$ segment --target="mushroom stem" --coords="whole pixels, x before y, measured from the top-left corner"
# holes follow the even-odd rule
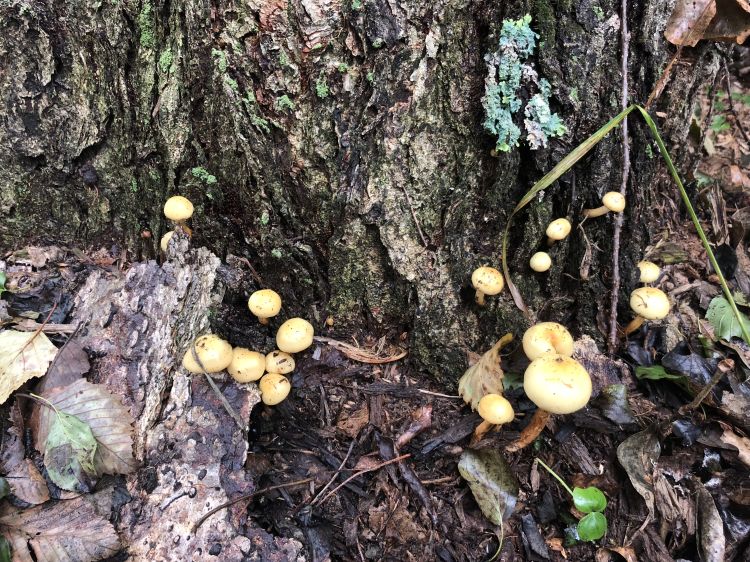
[[[533,442],[540,434],[545,427],[551,415],[548,411],[538,408],[527,426],[522,431],[518,439],[506,447],[506,451],[511,452],[515,452],[524,448]]]
[[[552,238],[548,237],[547,240],[547,246],[550,247],[556,242],[556,240]]]
[[[494,424],[491,423],[485,420],[483,420],[475,429],[470,442],[470,446],[473,446],[481,440],[485,434],[493,428]]]
[[[644,321],[644,317],[638,315],[625,327],[624,332],[626,338],[630,334],[640,328]]]
[[[257,316],[257,318],[260,324],[264,325],[268,325],[269,323],[269,319],[267,318]]]
[[[478,290],[476,290],[475,300],[478,305],[480,306],[484,306],[485,302],[485,295],[482,291]]]
[[[584,217],[593,218],[601,216],[606,214],[611,211],[605,206],[600,207],[591,209],[584,209],[583,212]]]

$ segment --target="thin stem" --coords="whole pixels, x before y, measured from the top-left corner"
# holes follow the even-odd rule
[[[235,411],[226,399],[212,378],[208,373],[204,373],[207,380],[215,393],[221,402],[224,408],[227,412],[234,420],[237,424],[240,430],[244,432],[245,426],[244,422],[241,418]]]
[[[571,496],[573,496],[573,492],[571,488],[562,480],[560,476],[555,473],[553,469],[552,469],[541,460],[542,459],[537,458],[535,460],[540,464],[560,483]]]

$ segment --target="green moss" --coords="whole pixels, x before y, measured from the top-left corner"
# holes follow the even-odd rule
[[[339,72],[344,73],[348,72],[350,67],[347,63],[342,62],[337,65],[337,69]]]
[[[153,9],[150,0],[144,0],[141,10],[138,16],[138,25],[140,32],[139,40],[140,44],[143,48],[150,49],[155,46],[155,31],[153,13]]]
[[[592,8],[598,20],[600,20],[600,21],[604,20],[604,13],[603,9],[599,6],[593,6]]]
[[[260,220],[261,225],[266,226],[269,224],[270,220],[270,216],[267,210],[264,210],[261,215]]]
[[[352,10],[358,11],[362,8],[363,4],[362,0],[352,0],[351,5]]]
[[[276,108],[280,111],[284,111],[289,110],[291,111],[295,109],[296,105],[289,97],[288,95],[284,95],[276,98]]]
[[[192,175],[202,181],[208,185],[212,185],[217,183],[217,178],[213,175],[208,172],[205,168],[201,167],[195,167],[191,169]]]
[[[384,45],[384,40],[381,38],[376,38],[372,43],[373,48],[378,49],[382,48]]]
[[[369,83],[372,84],[374,83],[375,77],[374,72],[371,71],[366,74],[366,78]]]
[[[224,82],[231,88],[233,92],[238,93],[239,93],[239,86],[236,80],[230,76],[226,75],[224,77]]]
[[[275,248],[271,250],[271,254],[274,258],[279,259],[283,258],[283,253],[281,249],[277,248]]]
[[[173,54],[170,47],[162,52],[159,58],[158,65],[161,72],[166,74],[170,69],[172,65],[174,59]]]
[[[138,187],[136,178],[131,178],[130,187],[131,192],[135,194],[136,193],[138,192]]]
[[[326,82],[324,78],[318,78],[315,83],[315,88],[316,94],[320,99],[324,99],[328,97],[330,93],[329,89]]]
[[[291,62],[286,52],[282,50],[279,52],[278,59],[279,63],[282,67],[286,68],[291,66]]]
[[[228,65],[228,61],[226,53],[222,50],[216,49],[212,49],[211,53],[216,63],[217,68],[221,74],[227,73]]]

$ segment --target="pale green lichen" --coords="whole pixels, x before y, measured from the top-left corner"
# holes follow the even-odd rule
[[[217,49],[212,49],[211,55],[215,60],[218,69],[221,74],[226,73],[228,66],[228,61],[226,53],[224,51]]]
[[[528,100],[524,112],[524,123],[530,148],[535,149],[547,146],[549,137],[561,136],[567,131],[559,116],[549,109],[550,85],[545,79],[539,77],[532,65],[525,62],[534,52],[538,35],[530,28],[531,16],[527,15],[518,20],[504,20],[500,36],[498,50],[485,56],[489,73],[485,80],[485,95],[481,100],[486,113],[485,128],[497,136],[496,151],[508,151],[517,146],[521,135],[520,127],[514,122],[514,115],[521,109],[523,102],[520,96],[522,90],[527,91],[535,88],[540,90]]]
[[[324,99],[329,96],[330,92],[329,88],[324,78],[318,78],[315,83],[315,88],[316,94],[320,99]]]
[[[276,98],[276,107],[279,111],[294,110],[296,106],[294,102],[290,99],[288,95],[284,95]]]
[[[168,48],[162,52],[159,58],[158,66],[162,73],[166,74],[170,69],[172,65],[174,59],[173,54],[171,48]]]
[[[201,167],[195,167],[191,169],[192,175],[202,181],[208,185],[212,185],[217,183],[217,178],[213,175],[208,172],[205,168]]]
[[[153,9],[151,4],[148,0],[144,2],[138,17],[138,26],[140,30],[139,42],[142,47],[149,49],[154,47],[155,43],[155,30],[153,18]]]

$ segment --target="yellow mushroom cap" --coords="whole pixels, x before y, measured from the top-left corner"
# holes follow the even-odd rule
[[[529,399],[535,403],[541,409],[554,414],[566,414],[574,412],[584,407],[589,401],[592,390],[592,383],[589,374],[579,362],[571,358],[558,355],[547,355],[534,360],[527,368],[524,375],[524,390]]]
[[[227,369],[228,372],[237,382],[244,383],[256,381],[262,377],[265,371],[266,365],[266,357],[261,353],[241,347],[235,347],[233,351],[233,357],[231,362]]]
[[[476,269],[472,275],[472,284],[475,289],[487,295],[495,295],[501,292],[504,286],[504,279],[502,275],[497,269],[487,266],[483,266]]]
[[[551,258],[548,253],[544,252],[537,252],[531,256],[529,263],[532,270],[536,272],[544,272],[550,269],[552,263]]]
[[[571,230],[571,223],[565,218],[560,218],[551,222],[546,229],[546,233],[547,237],[553,240],[561,240],[568,236]]]
[[[499,394],[487,394],[480,399],[478,406],[478,413],[484,420],[492,424],[498,425],[508,423],[513,421],[515,415],[512,406],[509,401]]]
[[[636,264],[640,271],[640,277],[639,281],[643,283],[651,283],[657,280],[661,272],[660,266],[650,261],[644,260]]]
[[[285,376],[275,373],[268,373],[261,378],[259,384],[259,389],[261,393],[261,399],[265,405],[277,405],[287,397],[291,389],[291,385]]]
[[[293,371],[295,367],[295,360],[290,354],[277,350],[275,350],[267,354],[265,358],[266,370],[270,373],[283,374],[287,374]]]
[[[161,238],[160,243],[160,247],[162,251],[162,252],[166,253],[167,251],[168,245],[171,239],[174,234],[174,231],[169,231]]]
[[[295,353],[303,350],[309,347],[313,343],[314,330],[312,325],[307,321],[301,318],[293,318],[283,323],[277,332],[276,339],[278,349],[288,353]]]
[[[188,349],[183,358],[182,364],[184,368],[190,372],[195,374],[204,372],[196,361],[193,356],[193,347],[196,353],[207,373],[213,373],[221,371],[227,368],[232,361],[233,355],[232,346],[227,342],[216,335],[212,334],[207,334],[196,339],[191,349]]]
[[[183,221],[188,219],[192,216],[194,208],[192,203],[186,198],[182,196],[173,196],[168,199],[164,206],[164,213],[167,218],[174,221]]]
[[[667,295],[662,291],[653,287],[642,287],[634,290],[631,294],[630,301],[631,309],[638,315],[648,320],[657,320],[665,318],[669,313],[671,306]]]
[[[602,199],[602,204],[606,207],[613,212],[622,212],[626,206],[626,202],[624,196],[618,192],[606,192]]]
[[[528,358],[532,361],[545,355],[554,354],[570,357],[573,352],[573,338],[569,331],[559,323],[551,322],[542,322],[531,327],[525,332],[522,341],[524,351]]]
[[[277,292],[270,289],[263,289],[253,292],[248,301],[248,307],[252,313],[259,318],[269,318],[277,315],[281,308],[281,299]]]

